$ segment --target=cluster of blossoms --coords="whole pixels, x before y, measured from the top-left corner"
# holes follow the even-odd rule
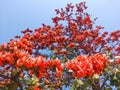
[[[51,68],[55,68],[56,72],[56,76],[62,77],[62,75],[63,65],[61,64],[59,59],[52,60],[48,60],[48,61],[43,57],[41,56],[31,57],[28,52],[22,51],[16,48],[13,48],[13,51],[11,52],[2,51],[1,49],[0,54],[0,66],[4,66],[5,64],[14,65],[16,67],[20,67],[20,68],[24,67],[30,70],[31,75],[32,74],[36,72],[35,70],[38,70],[39,74],[38,77],[40,78],[46,76],[45,72],[46,73],[47,73],[46,70],[47,69]]]
[[[63,64],[61,63],[59,59],[54,59],[52,60],[48,60],[47,63],[47,68],[50,69],[50,67],[53,71],[55,68],[56,74],[56,76],[60,77],[62,80],[62,72],[64,68]],[[50,74],[50,73],[49,72],[49,74]]]
[[[102,71],[106,63],[107,58],[104,56],[99,54],[95,54],[92,56],[84,56],[80,55],[76,58],[74,58],[74,59],[67,62],[66,63],[66,68],[72,70],[73,71],[73,75],[76,77],[81,78],[79,77],[91,76],[95,73],[96,73],[100,74]]]
[[[46,73],[48,73],[49,76],[50,72],[50,70],[56,71],[56,76],[58,76],[62,78],[62,72],[64,68],[64,63],[61,63],[59,59],[55,59],[47,60],[41,56],[31,57],[28,52],[21,51],[16,48],[14,48],[12,52],[2,52],[1,50],[0,55],[1,55],[0,60],[0,64],[1,66],[5,64],[6,63],[11,65],[15,65],[17,67],[23,67],[23,66],[29,69],[31,74],[37,72],[33,70],[38,70],[39,74],[39,78],[45,77],[46,75]],[[94,74],[92,73],[98,73],[100,74],[102,70],[103,69],[106,62],[106,58],[107,59],[105,56],[98,54],[94,54],[91,56],[86,56],[80,55],[78,56],[72,60],[67,60],[67,62],[65,64],[66,68],[69,69],[73,70],[74,74],[74,76],[79,77],[83,77],[88,75],[90,76]],[[49,72],[47,72],[46,72],[48,68],[49,70]]]
[[[16,65],[17,67],[24,66],[28,68],[31,68],[33,66],[40,66],[40,63],[45,64],[43,62],[45,59],[40,56],[35,58],[32,58],[29,54],[28,52],[24,51],[21,50],[16,47],[10,48],[8,45],[6,48],[6,44],[4,44],[1,46],[0,55],[1,55],[0,60],[0,65],[8,64],[12,65]]]

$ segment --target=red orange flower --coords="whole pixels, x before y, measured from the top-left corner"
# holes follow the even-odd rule
[[[91,61],[89,61],[88,56],[84,56],[80,55],[78,57],[73,59],[73,60],[66,62],[66,68],[67,68],[71,70],[73,70],[73,75],[76,77],[84,77],[88,75],[90,75],[90,77],[93,73],[94,72],[93,67]]]
[[[55,67],[56,72],[56,76],[60,77],[61,78],[62,78],[62,74],[63,68],[64,68],[62,63],[61,63],[59,59],[55,59],[51,60],[48,60],[47,62],[47,66],[48,68],[52,68],[53,71]]]
[[[67,64],[65,64],[67,69],[73,70],[73,75],[76,77],[80,77],[78,78],[82,77],[89,76],[93,75],[93,73],[98,73],[99,75],[104,67],[106,60],[106,59],[103,55],[97,54],[92,55],[94,56],[84,56],[80,55],[76,58],[75,58],[72,60],[65,63]]]
[[[98,54],[94,54],[94,55],[90,57],[90,59],[92,62],[93,68],[96,73],[100,74],[102,71],[106,63],[107,59],[104,55]]]
[[[82,23],[84,25],[88,24],[86,25],[88,25],[92,23],[91,19],[90,21],[90,16],[88,15],[86,15],[83,20]]]

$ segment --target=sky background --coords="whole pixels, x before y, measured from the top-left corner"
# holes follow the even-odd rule
[[[85,0],[42,0],[44,1],[40,0],[0,0],[0,43],[3,43],[9,41],[9,39],[14,37],[16,35],[20,35],[20,31],[25,29],[29,27],[30,29],[34,29],[40,27],[42,23],[45,23],[51,25],[51,18],[56,15],[55,14],[54,10],[58,8],[63,8],[65,7],[67,3],[71,3],[75,4]],[[86,4],[88,7],[88,11],[92,17],[98,17],[98,19],[96,22],[97,25],[101,25],[105,27],[105,29],[103,30],[111,31],[115,30],[120,29],[120,0],[86,0]]]

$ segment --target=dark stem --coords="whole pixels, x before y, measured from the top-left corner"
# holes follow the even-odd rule
[[[104,86],[109,77],[107,77],[107,73],[104,80],[104,81],[101,86],[100,89],[102,90],[102,89]]]

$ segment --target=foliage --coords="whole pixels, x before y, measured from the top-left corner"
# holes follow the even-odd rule
[[[72,3],[66,5],[65,9],[61,8],[62,9],[56,9],[56,16],[52,18],[54,24],[53,26],[42,24],[42,27],[38,28],[34,30],[27,29],[22,31],[23,36],[15,36],[15,39],[12,39],[8,42],[4,43],[0,45],[0,90],[16,90],[18,89],[23,90],[61,90],[64,88],[71,88],[71,90],[103,90],[103,89],[107,90],[112,89],[112,86],[115,86],[115,88],[120,89],[120,34],[120,30],[117,30],[110,33],[106,32],[100,33],[103,28],[102,26],[96,26],[94,25],[96,18],[92,20],[89,14],[84,11],[88,8],[86,7],[85,2],[81,2],[75,5],[70,4]]]

